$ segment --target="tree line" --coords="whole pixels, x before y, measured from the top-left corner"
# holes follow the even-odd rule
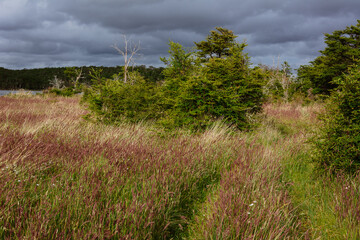
[[[77,69],[81,69],[82,73],[80,79],[80,83],[91,84],[91,71],[96,71],[101,69],[103,77],[110,78],[116,74],[123,72],[123,66],[108,67],[100,66],[85,66],[81,67],[68,67],[46,68],[29,69],[13,70],[0,67],[0,89],[7,90],[23,89],[34,90],[43,90],[53,86],[51,84],[54,78],[61,80],[65,87],[70,86],[72,81],[71,76],[72,72]],[[164,68],[162,67],[153,67],[151,66],[147,67],[143,65],[139,66],[134,66],[133,69],[143,76],[146,81],[153,83],[164,80],[162,72]]]

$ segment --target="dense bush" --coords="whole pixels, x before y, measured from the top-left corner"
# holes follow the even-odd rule
[[[90,109],[98,119],[108,123],[112,123],[120,121],[126,121],[135,122],[143,120],[156,118],[156,112],[154,109],[155,93],[156,85],[147,83],[141,75],[136,72],[129,73],[129,80],[126,84],[120,79],[104,79],[85,91],[83,99],[88,103]],[[95,82],[100,79],[94,79]]]
[[[360,20],[357,20],[357,24],[347,27],[343,30],[339,30],[335,31],[331,34],[325,34],[325,40],[326,48],[319,52],[322,54],[308,65],[301,66],[298,70],[298,77],[302,83],[311,83],[311,87],[315,94],[324,94],[328,95],[337,85],[334,79],[341,76],[343,73],[347,73],[349,67],[356,63],[356,60],[360,58]]]
[[[163,60],[167,66],[164,72],[165,80],[161,90],[161,96],[164,113],[160,121],[164,125],[171,128],[176,127],[186,127],[194,130],[203,129],[209,126],[215,121],[220,119],[241,129],[247,128],[248,126],[246,115],[260,111],[262,103],[264,99],[262,89],[264,76],[259,69],[251,69],[248,56],[242,52],[246,45],[245,43],[240,44],[233,41],[236,37],[232,31],[222,28],[218,28],[211,32],[204,42],[195,43],[197,52],[185,51],[180,44],[170,42],[170,57]]]
[[[344,171],[349,173],[353,173],[360,169],[360,66],[355,66],[350,69],[348,74],[344,75],[335,82],[339,87],[333,93],[329,103],[327,106],[328,111],[322,116],[323,124],[321,131],[321,135],[315,140],[316,148],[316,158],[321,169],[331,170],[331,172]]]
[[[187,81],[182,82],[179,93],[175,99],[174,107],[170,111],[173,122],[176,126],[189,126],[194,129],[199,129],[204,128],[212,124],[214,120],[221,119],[242,129],[247,128],[246,114],[260,111],[263,99],[262,88],[262,81],[250,70],[247,58],[242,52],[244,45],[236,44],[229,49],[229,56],[226,58],[211,58],[200,69],[199,74],[193,75],[187,79]]]

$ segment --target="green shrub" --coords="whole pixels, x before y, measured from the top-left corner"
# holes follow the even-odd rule
[[[258,112],[261,108],[263,102],[262,83],[254,72],[249,69],[247,56],[242,53],[244,46],[239,44],[235,44],[229,50],[229,56],[226,58],[210,58],[208,62],[201,68],[200,74],[191,76],[188,80],[182,83],[179,93],[175,101],[174,107],[170,111],[172,120],[175,126],[186,126],[192,129],[202,129],[211,125],[215,120],[222,119],[229,124],[233,124],[240,129],[245,129],[248,125],[246,121],[246,114],[251,113]]]
[[[154,92],[156,89],[155,85],[147,84],[142,76],[135,72],[129,73],[129,80],[126,84],[120,79],[104,79],[84,92],[83,100],[88,103],[89,108],[96,117],[100,120],[107,123],[112,123],[122,121],[138,122],[139,121],[154,118],[156,112],[153,110],[155,98],[155,94]],[[98,79],[94,79],[94,81],[98,81]]]
[[[159,58],[167,67],[163,70],[163,74],[165,78],[157,97],[159,101],[158,103],[160,108],[165,111],[168,111],[169,109],[173,109],[177,98],[181,92],[181,86],[185,84],[194,73],[198,67],[195,62],[194,51],[187,51],[178,43],[170,41],[169,44],[169,58]]]
[[[321,55],[312,61],[311,61],[309,65],[303,65],[298,68],[298,77],[299,81],[305,83],[307,87],[313,88],[312,91],[315,94],[320,94],[329,95],[330,92],[338,86],[334,80],[339,77],[344,73],[348,73],[348,68],[354,64],[357,64],[356,60],[360,58],[360,20],[357,20],[357,24],[349,26],[342,30],[337,30],[330,34],[325,34],[325,42],[326,46],[324,50],[320,51]]]
[[[71,87],[67,87],[67,88],[60,89],[56,88],[53,88],[49,90],[49,93],[54,94],[58,96],[62,96],[69,97],[81,92],[81,91],[74,89],[76,88]]]
[[[330,170],[331,172],[344,171],[348,173],[354,173],[360,169],[360,66],[355,66],[350,69],[348,74],[344,75],[335,82],[339,87],[333,92],[327,107],[327,112],[322,116],[323,124],[320,136],[315,139],[316,153],[316,159],[321,170]]]

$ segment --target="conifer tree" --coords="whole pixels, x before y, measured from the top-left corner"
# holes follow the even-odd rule
[[[329,94],[331,90],[338,86],[333,80],[338,77],[347,72],[348,68],[354,64],[360,59],[360,20],[357,20],[357,25],[347,27],[343,30],[339,30],[335,31],[331,34],[325,34],[325,38],[326,48],[320,52],[321,56],[318,57],[308,65],[301,66],[298,71],[298,75],[299,79],[305,82],[311,82],[316,93]]]
[[[202,41],[197,43],[195,42],[196,47],[199,51],[198,54],[200,58],[204,58],[204,59],[216,57],[220,58],[226,56],[230,55],[229,51],[231,46],[235,43],[235,39],[237,36],[230,30],[220,27],[216,27],[216,30],[214,30],[210,31],[210,35],[208,35],[205,41]]]

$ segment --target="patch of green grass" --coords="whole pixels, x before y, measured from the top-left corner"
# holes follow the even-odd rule
[[[283,167],[284,171],[283,176],[284,181],[289,183],[288,189],[293,204],[297,207],[301,218],[312,239],[359,239],[360,219],[354,219],[353,213],[359,215],[360,207],[358,199],[360,189],[360,185],[356,177],[345,180],[343,175],[334,176],[326,175],[319,175],[312,160],[312,148],[306,143],[301,143],[301,147],[283,161]],[[344,199],[344,189],[347,185],[352,185],[355,190],[348,198],[354,199],[357,202],[346,208],[347,202],[341,200]],[[341,209],[345,208],[351,213],[341,218]]]

